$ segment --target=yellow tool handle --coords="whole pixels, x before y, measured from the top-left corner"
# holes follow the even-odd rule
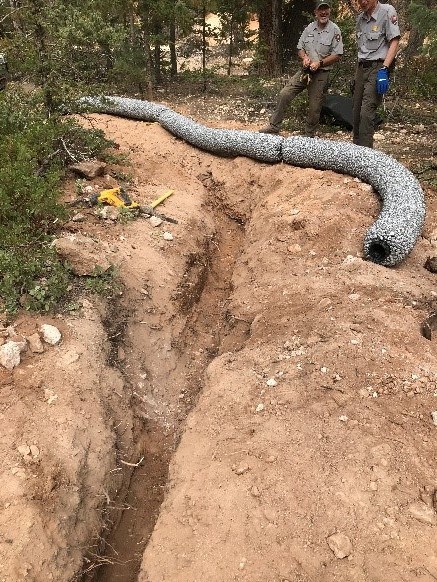
[[[101,191],[97,198],[97,202],[105,203],[117,207],[121,207],[133,209],[139,206],[137,202],[132,202],[128,196],[123,192],[121,188],[114,188]]]
[[[157,206],[167,198],[175,192],[172,190],[166,190],[160,197],[153,201],[150,205],[153,209],[154,208]]]

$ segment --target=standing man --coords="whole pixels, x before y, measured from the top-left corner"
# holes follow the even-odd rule
[[[319,121],[323,100],[328,88],[329,75],[334,63],[338,61],[343,53],[343,46],[341,32],[338,26],[330,20],[330,4],[326,2],[317,2],[315,10],[316,20],[305,28],[297,45],[298,55],[302,62],[302,70],[297,72],[280,92],[277,105],[268,126],[259,131],[263,133],[278,134],[287,109],[291,101],[304,90],[308,90],[309,105],[304,135],[308,137],[314,137]]]
[[[389,85],[390,68],[393,68],[394,60],[399,46],[400,32],[397,14],[395,8],[388,4],[382,4],[377,0],[358,0],[362,12],[357,16],[356,30],[358,49],[358,62],[356,70],[353,103],[353,143],[373,148],[374,122],[377,108],[381,104],[383,95],[387,92]]]

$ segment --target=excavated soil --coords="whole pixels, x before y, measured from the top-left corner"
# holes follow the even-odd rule
[[[83,233],[105,244],[124,289],[111,300],[88,295],[76,299],[78,309],[56,317],[21,315],[14,323],[18,334],[29,335],[45,322],[60,328],[63,341],[39,354],[26,353],[17,369],[0,372],[1,464],[0,581],[199,582],[267,582],[400,581],[431,582],[437,579],[437,528],[436,425],[431,414],[437,410],[437,339],[422,336],[421,324],[437,307],[436,275],[423,267],[428,257],[437,255],[436,192],[426,188],[427,218],[423,234],[409,258],[391,270],[362,260],[362,240],[379,211],[378,198],[366,184],[335,172],[264,164],[244,158],[226,159],[202,152],[175,138],[158,125],[97,114],[90,121],[130,155],[127,188],[132,198],[146,205],[170,188],[175,192],[157,209],[179,221],[154,227],[146,218],[116,222],[97,217],[93,209],[83,209],[84,220],[64,224],[64,233]],[[115,166],[110,171],[119,182],[123,171]],[[93,183],[104,189],[106,181],[98,177]],[[237,127],[238,123],[213,123],[217,126]]]

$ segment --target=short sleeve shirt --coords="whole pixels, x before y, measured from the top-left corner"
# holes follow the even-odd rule
[[[343,45],[341,32],[338,26],[333,22],[329,20],[324,28],[319,28],[316,20],[306,27],[302,33],[297,45],[297,50],[304,50],[308,57],[313,61],[321,60],[331,54],[343,55]],[[332,68],[332,65],[323,67],[323,69],[328,70]]]
[[[394,38],[400,37],[400,32],[397,13],[394,7],[388,4],[382,4],[378,2],[370,18],[363,12],[358,15],[356,26],[356,30],[358,49],[358,60],[376,60],[385,58],[388,51],[390,41]]]

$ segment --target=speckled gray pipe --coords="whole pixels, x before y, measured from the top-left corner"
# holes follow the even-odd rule
[[[295,137],[286,138],[257,132],[208,128],[162,105],[150,102],[120,97],[108,97],[94,98],[86,97],[82,101],[87,107],[100,112],[147,121],[157,122],[174,135],[201,149],[220,155],[243,156],[270,163],[281,162],[297,166],[336,171],[354,176],[371,185],[380,196],[382,203],[381,211],[377,219],[367,232],[364,241],[364,255],[366,259],[385,266],[395,266],[409,254],[421,232],[425,217],[424,196],[419,183],[407,169],[391,157],[376,150],[343,142],[337,142],[315,138]]]

